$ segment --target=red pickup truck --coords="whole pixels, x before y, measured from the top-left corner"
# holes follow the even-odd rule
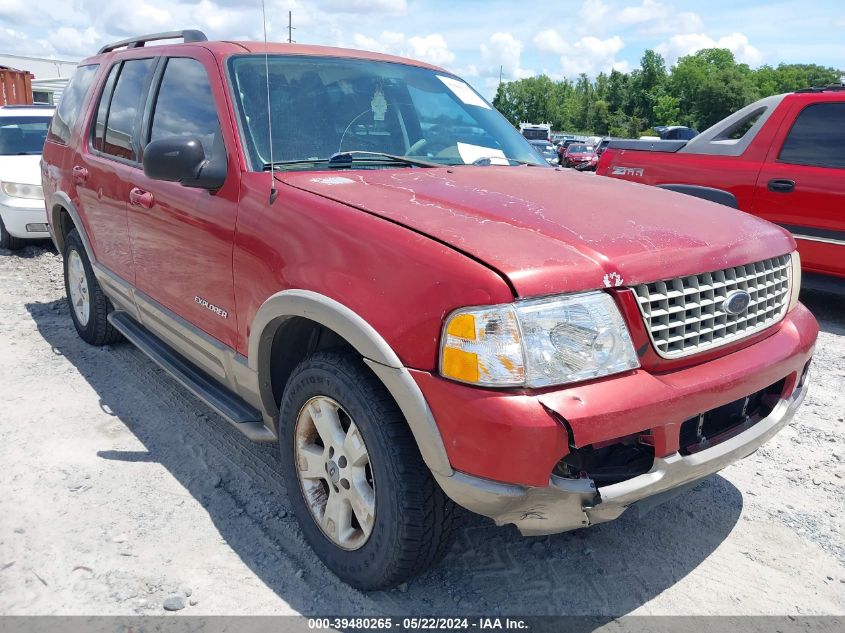
[[[845,86],[831,86],[768,97],[746,107],[713,126],[690,141],[612,141],[598,164],[597,174],[653,185],[732,206],[779,224],[790,231],[797,240],[806,284],[840,290],[845,287]]]

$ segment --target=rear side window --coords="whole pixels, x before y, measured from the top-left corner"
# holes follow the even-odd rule
[[[84,102],[93,82],[99,65],[93,65],[79,66],[63,91],[61,100],[50,125],[50,138],[63,143],[67,143],[81,111]]]
[[[98,151],[103,151],[106,120],[108,113],[109,104],[120,67],[120,64],[116,64],[111,68],[100,97],[94,128],[93,137],[93,147]]]
[[[135,141],[137,125],[146,96],[150,74],[155,65],[155,58],[124,61],[119,72],[108,104],[108,108],[104,121],[105,132],[101,148],[104,153],[130,161],[135,161],[139,158]],[[98,112],[98,129],[105,100],[108,98],[108,85],[102,95]],[[96,129],[95,131],[95,148],[96,144]]]
[[[802,110],[792,127],[784,143],[779,156],[780,161],[788,163],[837,168],[845,168],[845,103],[821,103],[811,105]]]
[[[201,141],[207,158],[211,159],[216,153],[222,153],[222,135],[208,76],[204,67],[198,60],[187,58],[172,58],[168,60],[161,83],[155,106],[150,134],[150,141],[173,137],[195,137]]]

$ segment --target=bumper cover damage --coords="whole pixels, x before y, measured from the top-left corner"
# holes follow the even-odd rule
[[[590,479],[566,479],[553,476],[547,487],[528,487],[494,482],[458,472],[449,477],[436,475],[438,482],[445,492],[459,504],[479,514],[490,517],[499,525],[513,523],[525,535],[544,535],[567,531],[613,520],[635,504],[648,499],[651,505],[670,498],[680,489],[695,483],[754,452],[790,421],[806,395],[807,385],[806,380],[799,383],[788,397],[780,399],[768,415],[746,430],[714,446],[690,455],[682,455],[678,452],[655,459],[649,472],[615,484],[599,487]]]

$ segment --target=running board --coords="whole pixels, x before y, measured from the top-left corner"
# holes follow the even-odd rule
[[[257,441],[274,441],[275,435],[264,426],[260,412],[169,347],[124,311],[115,310],[108,315],[109,323],[153,361],[199,398],[252,440]]]

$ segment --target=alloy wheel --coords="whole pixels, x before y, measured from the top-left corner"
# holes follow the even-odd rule
[[[325,535],[336,545],[346,550],[357,550],[367,542],[375,523],[375,486],[367,448],[356,424],[338,402],[326,396],[316,396],[307,401],[298,414],[295,430],[295,454],[298,478],[306,503],[315,521]]]

